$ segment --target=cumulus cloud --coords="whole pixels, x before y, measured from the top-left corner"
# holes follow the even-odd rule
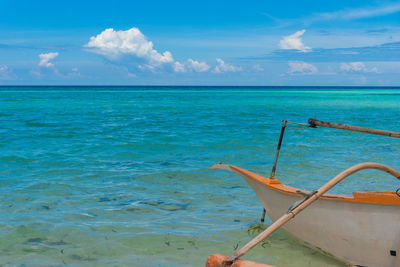
[[[172,55],[168,50],[161,54],[153,48],[153,43],[146,38],[138,28],[135,27],[125,31],[116,31],[111,28],[105,30],[96,36],[90,37],[89,43],[85,45],[90,51],[102,55],[111,60],[119,60],[126,56],[132,56],[145,62],[142,68],[152,69],[165,63],[173,63],[174,61]]]
[[[263,66],[262,68],[260,64],[257,64],[253,66],[253,70],[257,72],[261,72],[265,70],[264,69]]]
[[[205,62],[200,62],[192,59],[188,59],[187,64],[188,68],[196,72],[205,72],[209,70],[210,68],[210,66]]]
[[[11,80],[15,78],[15,74],[10,70],[8,66],[4,65],[0,65],[0,80]]]
[[[52,60],[58,56],[60,54],[57,52],[50,52],[52,53],[48,53],[40,54],[39,56],[40,60],[38,65],[40,66],[49,68],[50,67],[54,67],[54,64],[49,61]]]
[[[214,72],[218,73],[229,72],[235,72],[240,71],[243,69],[240,67],[238,67],[225,63],[222,59],[218,58],[215,60],[217,61],[217,65],[214,69]]]
[[[281,39],[280,42],[280,48],[286,50],[298,50],[302,52],[307,52],[311,50],[311,48],[307,46],[304,45],[302,40],[301,37],[306,31],[305,29],[298,31],[295,33],[291,35],[283,37],[282,41]]]
[[[180,63],[181,62],[176,61],[173,66],[174,71],[177,72],[186,72],[186,68],[185,68],[184,64]]]
[[[370,69],[367,68],[363,62],[351,62],[347,63],[341,63],[340,68],[341,71],[347,72],[362,73],[373,72],[377,73],[378,71],[376,67],[374,67]]]
[[[314,65],[304,62],[290,62],[288,63],[289,67],[289,72],[288,70],[287,74],[292,75],[309,75],[314,74],[318,72],[318,70]]]
[[[205,72],[209,70],[211,68],[210,67],[206,62],[202,62],[191,59],[188,59],[185,63],[181,63],[177,61],[175,62],[173,67],[175,72],[185,72],[189,71],[196,72]]]
[[[204,62],[190,58],[184,61],[175,61],[171,53],[168,51],[161,53],[154,49],[153,42],[149,41],[143,33],[138,28],[134,27],[128,30],[115,30],[111,28],[106,29],[97,35],[90,37],[89,41],[84,47],[90,52],[98,54],[103,56],[114,63],[120,65],[129,69],[133,66],[139,70],[157,72],[160,70],[170,70],[178,73],[195,72],[201,73],[211,70],[211,66]],[[217,64],[213,71],[217,73],[228,72],[235,72],[243,69],[226,63],[221,59],[217,57]]]

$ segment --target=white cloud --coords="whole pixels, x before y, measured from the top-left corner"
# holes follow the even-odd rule
[[[210,68],[210,66],[205,62],[200,62],[192,59],[188,59],[187,64],[188,68],[196,72],[205,72],[209,70]]]
[[[262,68],[260,64],[257,64],[253,66],[253,70],[257,72],[261,72],[265,70],[264,69],[263,66]]]
[[[315,15],[310,21],[316,21],[339,20],[345,20],[362,19],[366,18],[377,17],[392,14],[400,12],[400,3],[391,3],[382,6],[372,7],[353,9],[342,10],[334,12],[326,13],[320,13]]]
[[[304,62],[290,62],[288,63],[289,67],[289,72],[288,70],[287,74],[292,75],[307,75],[314,74],[318,72],[318,70],[314,65]]]
[[[150,70],[152,72],[156,72],[156,67],[159,67],[157,66],[148,64],[144,64],[142,65],[138,65],[138,68],[141,70]]]
[[[76,67],[73,67],[71,70],[73,71],[67,75],[69,76],[72,77],[80,77],[81,75],[78,68]]]
[[[127,74],[128,77],[135,78],[137,77],[137,75],[128,71]]]
[[[243,69],[240,67],[238,67],[225,63],[222,59],[218,58],[216,60],[218,64],[217,65],[214,69],[214,72],[218,73],[229,72],[235,72],[240,71]]]
[[[59,55],[58,52],[50,52],[52,53],[48,53],[40,54],[39,56],[40,60],[38,65],[44,67],[52,67],[55,65],[49,61],[55,58]]]
[[[311,48],[303,44],[301,37],[306,31],[305,29],[298,31],[295,33],[291,35],[283,37],[282,41],[281,39],[280,42],[280,48],[286,50],[291,49],[298,50],[303,52],[307,52],[311,50]]]
[[[33,69],[29,71],[29,74],[37,78],[40,78],[44,75],[38,70],[33,70]]]
[[[184,63],[183,64],[177,61],[174,64],[173,68],[175,72],[185,72],[189,71],[196,72],[205,72],[209,70],[210,68],[210,66],[205,62],[201,62],[191,59],[189,59]]]
[[[186,72],[186,68],[185,68],[184,64],[180,63],[181,62],[176,61],[173,66],[174,71],[177,72]]]
[[[348,72],[355,72],[362,73],[373,72],[378,73],[378,71],[376,67],[374,67],[370,69],[367,68],[363,62],[350,62],[348,63],[341,63],[340,68],[341,71]]]
[[[125,31],[117,31],[111,28],[106,29],[99,34],[91,37],[89,41],[85,46],[89,51],[101,55],[114,62],[128,68],[134,64],[139,70],[146,70],[156,72],[161,69],[168,70],[168,69],[178,73],[193,72],[208,72],[211,68],[206,62],[195,60],[191,58],[184,61],[175,61],[171,53],[167,51],[160,53],[153,48],[153,43],[146,38],[146,36],[137,28],[135,27]],[[217,65],[213,70],[218,73],[227,72],[235,72],[243,69],[226,63],[222,59],[218,58]]]
[[[172,54],[168,51],[166,51],[162,54],[153,48],[153,43],[144,36],[138,28],[135,27],[125,31],[116,31],[111,28],[105,30],[96,36],[90,38],[89,43],[85,45],[90,51],[104,56],[111,60],[119,60],[126,56],[132,56],[145,61],[146,63],[142,68],[149,68],[150,70],[165,63],[173,63],[173,59]]]
[[[10,70],[8,66],[4,65],[1,65],[0,68],[0,80],[11,80],[15,78],[15,77],[14,73]]]

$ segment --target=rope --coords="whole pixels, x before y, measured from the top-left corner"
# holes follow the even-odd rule
[[[304,126],[302,127],[295,127],[285,126],[288,128],[300,130],[306,129],[312,127],[311,125],[304,124],[295,122],[287,121],[287,123],[298,125]]]
[[[295,127],[285,126],[288,128],[300,130],[302,130],[310,127],[311,126],[299,127]]]

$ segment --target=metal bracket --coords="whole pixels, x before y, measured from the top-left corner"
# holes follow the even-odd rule
[[[290,206],[286,213],[287,214],[291,213],[292,211],[305,201],[315,194],[318,193],[318,190],[314,190],[309,193],[306,193],[300,190],[297,190],[296,193],[298,193],[304,196],[304,198],[297,201]]]

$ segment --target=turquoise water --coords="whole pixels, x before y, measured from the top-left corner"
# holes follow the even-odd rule
[[[220,162],[233,164],[266,176],[270,173],[282,119],[305,123],[312,116],[322,120],[400,131],[400,89],[386,88],[286,88],[172,87],[168,88],[148,87],[97,88],[93,87],[2,87],[0,91],[0,240],[0,265],[13,266],[57,266],[66,264],[72,266],[203,266],[208,255],[215,253],[232,254],[236,248],[252,238],[247,229],[259,221],[262,209],[253,192],[241,178],[231,173],[208,169],[213,163]],[[301,130],[287,129],[276,176],[284,183],[304,189],[314,189],[345,168],[364,161],[378,162],[400,169],[400,143],[397,139],[322,128]],[[258,247],[245,258],[281,266],[343,266],[335,261],[299,244],[284,232],[279,230],[263,247]],[[360,190],[396,190],[400,184],[391,177],[376,171],[365,171],[348,179],[332,190],[340,194]]]

